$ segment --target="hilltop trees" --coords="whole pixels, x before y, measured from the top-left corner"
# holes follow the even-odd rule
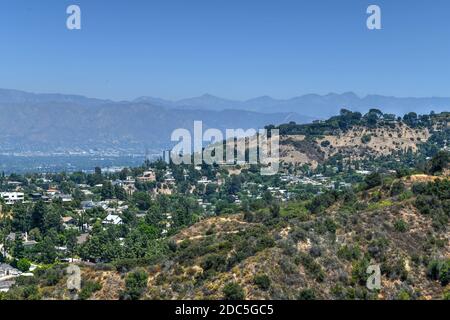
[[[418,116],[415,112],[411,112],[409,113],[404,115],[403,120],[403,122],[409,126],[413,127],[417,124],[418,120]]]
[[[339,130],[344,131],[356,126],[365,126],[371,128],[375,128],[383,126],[392,126],[396,123],[405,124],[413,128],[422,127],[426,127],[431,128],[432,124],[449,116],[444,113],[439,115],[433,114],[419,116],[413,112],[407,114],[403,117],[396,118],[395,114],[384,114],[380,109],[372,108],[364,115],[358,112],[353,112],[346,109],[342,109],[339,116],[335,116],[323,121],[316,121],[311,124],[297,124],[294,122],[280,125],[276,127],[272,125],[266,126],[266,130],[275,128],[280,130],[280,135],[297,135],[318,136],[332,134]]]
[[[376,109],[370,109],[368,113],[365,116],[364,114],[364,119],[368,127],[372,128],[376,127],[380,119],[382,119],[383,114],[380,110]]]

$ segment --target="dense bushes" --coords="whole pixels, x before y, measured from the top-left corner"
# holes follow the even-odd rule
[[[307,271],[311,273],[311,274],[315,279],[316,281],[321,282],[325,279],[325,273],[322,268],[320,264],[315,261],[314,260],[310,255],[301,253],[298,258],[299,258],[299,262],[304,266]]]
[[[401,181],[397,181],[392,184],[390,192],[391,196],[397,196],[404,192],[405,190],[405,186],[403,182]]]
[[[436,182],[427,184],[418,184],[413,186],[413,192],[418,195],[415,204],[416,208],[423,214],[432,216],[434,227],[438,229],[447,228],[450,214],[450,180],[437,180]]]
[[[64,277],[66,270],[66,266],[62,265],[56,265],[56,266],[46,269],[38,269],[34,272],[35,276],[43,286],[54,286]]]
[[[237,283],[233,282],[230,282],[225,285],[223,289],[224,299],[227,300],[244,300],[245,298],[245,293],[243,288]]]
[[[314,291],[315,290],[309,289],[304,289],[300,291],[298,298],[298,300],[314,300],[316,299],[316,295]]]
[[[92,295],[93,294],[98,291],[101,290],[102,286],[100,283],[91,281],[83,281],[82,284],[81,290],[79,295],[79,299],[81,300],[85,300],[89,299]]]
[[[271,282],[270,278],[267,275],[263,274],[257,274],[254,278],[254,284],[260,288],[262,290],[266,291],[270,288]]]
[[[144,269],[139,269],[133,272],[132,272],[126,277],[125,281],[126,289],[120,293],[120,300],[139,300],[147,288],[147,284],[148,276]]]
[[[450,281],[450,259],[449,259],[445,261],[439,260],[434,260],[429,263],[427,271],[427,275],[430,279],[440,281],[440,282],[442,286],[446,286]]]
[[[450,159],[450,152],[441,151],[434,157],[433,157],[429,164],[429,173],[432,174],[440,173],[449,167]]]
[[[324,210],[329,207],[336,202],[337,198],[337,194],[334,192],[327,192],[325,193],[315,197],[307,206],[307,210],[308,209],[313,213],[318,213]]]
[[[344,245],[338,250],[338,254],[337,252],[339,258],[344,259],[349,261],[353,261],[359,259],[361,255],[361,251],[359,247],[350,245],[351,246]]]
[[[366,186],[366,190],[371,189],[375,187],[380,186],[382,183],[382,177],[380,173],[374,172],[376,173],[372,173],[366,177],[364,181]]]
[[[409,228],[407,223],[402,219],[399,219],[394,222],[394,227],[396,231],[401,232],[406,232]]]
[[[22,259],[20,259],[17,263],[17,267],[20,271],[25,272],[29,271],[31,265],[30,261],[24,258]]]
[[[215,254],[209,254],[204,257],[201,266],[204,271],[207,272],[209,271],[222,272],[226,270],[226,257],[225,255]]]

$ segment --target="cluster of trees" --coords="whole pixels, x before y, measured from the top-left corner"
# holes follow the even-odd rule
[[[442,173],[445,170],[449,168],[450,158],[450,153],[445,151],[440,151],[432,159],[429,163],[428,168],[429,173],[433,175],[438,173]]]
[[[393,114],[388,114],[384,113],[378,109],[371,109],[364,115],[359,112],[353,112],[346,109],[341,109],[340,115],[332,117],[324,121],[317,121],[311,124],[297,124],[293,122],[276,127],[272,125],[265,128],[270,129],[276,128],[280,130],[280,134],[285,135],[297,135],[318,136],[332,134],[338,131],[345,131],[356,126],[365,126],[370,128],[374,128],[382,126],[392,126],[396,123],[403,123],[413,128],[431,128],[437,121],[441,121],[445,118],[450,116],[444,113],[437,115],[433,112],[428,115],[418,115],[413,112],[406,114],[402,117],[398,117]]]
[[[120,297],[121,300],[139,300],[142,296],[147,288],[148,275],[144,269],[138,269],[130,273],[126,276],[125,283],[126,287],[125,290],[121,292]]]
[[[432,217],[434,226],[439,229],[447,229],[450,216],[450,181],[447,179],[443,179],[432,183],[424,184],[426,183],[415,184],[412,189],[417,196],[415,203],[415,205],[421,213]]]

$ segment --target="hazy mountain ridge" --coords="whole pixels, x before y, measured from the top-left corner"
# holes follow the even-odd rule
[[[111,103],[127,104],[144,103],[160,107],[186,109],[214,110],[219,111],[229,109],[234,109],[267,113],[284,112],[294,112],[306,116],[323,119],[338,113],[341,108],[346,108],[355,111],[366,112],[371,108],[377,108],[387,113],[394,113],[398,115],[402,115],[408,112],[414,112],[424,114],[431,111],[440,112],[450,110],[450,97],[398,97],[373,94],[361,97],[352,92],[348,92],[340,94],[332,93],[324,95],[308,94],[288,99],[276,99],[269,96],[262,96],[242,101],[222,98],[207,94],[201,96],[178,100],[171,100],[148,96],[143,96],[130,101],[115,101],[103,99],[90,98],[80,95],[56,94],[39,94],[16,90],[0,89],[0,104],[20,104],[25,103],[32,104],[48,102],[69,103],[88,105],[99,105]]]
[[[162,100],[150,97],[142,97],[136,100],[140,102],[157,102],[159,105],[169,107],[198,108],[211,110],[230,109],[236,109],[267,113],[276,112],[292,112],[318,119],[322,119],[337,114],[342,107],[355,111],[366,112],[372,108],[377,108],[387,113],[393,113],[398,115],[402,115],[408,112],[424,113],[428,113],[432,111],[439,112],[450,110],[450,98],[440,97],[409,98],[409,97],[402,98],[378,95],[368,95],[364,97],[360,97],[354,93],[348,92],[349,93],[338,94],[332,93],[325,95],[309,94],[284,100],[280,99],[275,99],[268,96],[263,96],[243,101],[223,99],[209,95],[204,95],[200,97],[175,101]]]
[[[358,111],[364,111],[376,107],[385,112],[400,114],[412,111],[419,113],[426,113],[432,110],[436,112],[450,110],[450,98],[398,98],[373,95],[362,98],[353,93],[319,95],[311,94],[286,100],[279,100],[266,96],[244,101],[228,100],[209,95],[176,101],[170,101],[156,98],[142,97],[131,102],[125,101],[117,102],[109,100],[93,99],[78,95],[50,94],[38,94],[15,90],[0,89],[0,135],[2,151],[27,150],[41,150],[50,151],[56,148],[68,149],[73,148],[125,148],[141,151],[148,147],[165,148],[170,144],[170,135],[173,130],[179,128],[192,129],[194,120],[202,120],[206,128],[213,127],[222,130],[229,128],[260,128],[268,124],[278,124],[292,121],[303,123],[337,114],[342,107]]]
[[[170,143],[171,132],[178,128],[185,128],[192,131],[194,121],[202,120],[205,128],[212,127],[222,130],[229,128],[262,128],[268,123],[281,123],[287,120],[304,122],[308,119],[291,113],[264,114],[247,111],[232,110],[216,111],[170,109],[148,104],[126,103],[84,104],[70,102],[41,102],[43,103],[0,104],[0,128],[1,150],[40,150],[49,151],[59,148],[126,148],[142,152],[146,147],[159,148],[166,148]]]
[[[32,104],[48,102],[71,103],[75,103],[89,105],[97,105],[107,103],[112,101],[110,100],[104,100],[100,99],[90,98],[80,95],[74,95],[54,93],[37,94],[18,90],[0,89],[0,104],[24,104],[22,103]]]

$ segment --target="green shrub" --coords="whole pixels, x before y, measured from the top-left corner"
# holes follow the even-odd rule
[[[367,144],[371,141],[372,137],[371,135],[367,134],[365,135],[363,135],[361,139],[361,142],[365,144]]]
[[[25,272],[29,271],[29,270],[31,266],[31,262],[28,260],[24,258],[21,258],[17,263],[17,267],[20,271]]]
[[[368,206],[368,210],[372,211],[376,210],[380,210],[385,208],[393,206],[393,202],[389,200],[384,200],[376,203],[372,203]]]
[[[244,300],[245,298],[245,293],[243,288],[237,283],[233,282],[230,282],[225,285],[223,289],[224,299],[227,300]]]
[[[344,259],[350,261],[358,260],[360,258],[361,254],[360,248],[357,246],[350,246],[344,245],[338,250],[338,254],[337,252],[339,258]]]
[[[429,170],[430,174],[435,174],[441,172],[445,169],[449,167],[450,159],[450,152],[442,151],[440,151],[430,162],[429,166]]]
[[[312,257],[307,254],[300,254],[299,256],[300,262],[305,268],[308,271],[314,276],[315,280],[319,282],[323,282],[325,278],[325,273],[322,268],[321,265],[316,262]]]
[[[397,295],[397,300],[411,300],[411,296],[410,296],[409,292],[404,289],[401,289]]]
[[[402,219],[399,219],[394,222],[394,226],[395,230],[402,233],[408,231],[409,228],[407,223]]]
[[[443,300],[445,300],[450,301],[450,288],[446,290],[445,290],[443,294]]]
[[[434,260],[429,263],[427,273],[428,277],[433,280],[436,280],[440,281],[442,286],[446,286],[450,281],[450,259],[449,259],[445,261]]]
[[[366,188],[367,190],[381,185],[382,183],[382,177],[380,173],[374,172],[367,176],[364,181],[365,182],[367,187]]]
[[[391,196],[395,196],[399,195],[403,192],[405,191],[405,186],[403,182],[401,181],[397,181],[393,183],[390,192]]]
[[[88,281],[83,281],[82,283],[82,287],[79,295],[79,299],[82,300],[88,300],[92,295],[94,293],[101,290],[102,289],[102,285],[98,282]]]
[[[65,268],[62,266],[56,266],[46,269],[37,269],[35,272],[35,276],[39,279],[41,284],[45,286],[55,286],[60,281],[61,281],[64,276],[65,272]]]
[[[408,276],[408,274],[407,270],[405,266],[405,262],[402,258],[394,257],[396,258],[392,257],[390,259],[386,259],[386,260],[381,266],[381,272],[391,279],[399,279],[402,281],[406,281]]]
[[[411,191],[407,190],[407,191],[401,193],[398,197],[399,201],[404,201],[409,199],[413,197],[414,195],[415,194]]]
[[[266,291],[270,288],[271,282],[270,278],[267,275],[263,274],[259,274],[254,277],[254,284],[260,288],[262,290]]]
[[[369,261],[365,258],[362,259],[353,263],[352,270],[352,280],[356,283],[360,284],[361,285],[366,285],[367,280],[368,276],[366,272],[369,265]]]
[[[298,298],[298,300],[314,300],[316,299],[316,295],[314,291],[311,289],[304,289],[300,291]]]
[[[201,263],[201,267],[206,271],[210,271],[208,270],[220,272],[221,271],[225,271],[226,267],[226,256],[225,256],[218,254],[209,254],[204,257],[202,262]]]
[[[139,300],[142,295],[147,288],[147,284],[148,276],[144,269],[139,269],[132,272],[127,276],[125,281],[126,289],[121,292],[120,299],[123,300]]]

